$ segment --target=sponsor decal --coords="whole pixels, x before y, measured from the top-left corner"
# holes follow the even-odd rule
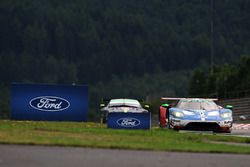
[[[205,121],[206,116],[205,115],[205,111],[200,111],[201,121]]]
[[[57,111],[62,111],[68,108],[70,105],[69,101],[68,101],[65,99],[59,97],[53,96],[40,96],[42,97],[37,97],[32,99],[29,104],[30,104],[30,106],[38,110],[44,111],[48,111],[52,112]]]
[[[135,118],[121,118],[117,120],[117,124],[124,127],[135,127],[139,125],[140,125],[141,122],[139,122],[141,121]]]

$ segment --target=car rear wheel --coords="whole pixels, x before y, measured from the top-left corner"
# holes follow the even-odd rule
[[[231,128],[225,131],[223,132],[226,133],[231,133],[232,129]]]

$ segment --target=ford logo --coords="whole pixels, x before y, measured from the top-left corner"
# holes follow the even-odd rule
[[[69,101],[66,100],[62,98],[53,96],[40,96],[42,97],[37,97],[32,99],[30,102],[30,106],[38,110],[45,111],[52,111],[50,112],[57,111],[61,111],[67,109],[70,105]]]
[[[121,118],[117,120],[117,124],[124,127],[135,127],[139,125],[140,125],[141,122],[139,122],[141,121],[135,118]]]

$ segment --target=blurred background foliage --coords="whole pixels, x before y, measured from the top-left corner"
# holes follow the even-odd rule
[[[222,65],[216,65],[214,68],[214,72],[212,73],[208,73],[207,70],[200,68],[193,71],[191,79],[189,85],[189,94],[193,96],[212,96],[222,98],[236,98],[241,97],[246,95],[250,95],[250,57],[248,56],[242,56],[241,58],[238,62],[230,64],[226,63]]]
[[[20,1],[14,0],[0,0],[0,117],[9,118],[10,84],[14,82],[30,83],[85,84],[89,85],[91,118],[95,116],[100,97],[125,97],[144,98],[155,104],[161,95],[170,96],[224,96],[230,91],[249,89],[250,81],[249,64],[250,46],[250,2],[246,0],[226,0],[214,1],[214,73],[210,74],[210,44],[211,40],[210,27],[211,14],[210,5],[210,0],[145,0],[141,1],[129,0],[73,0],[69,1],[63,0],[24,0]]]

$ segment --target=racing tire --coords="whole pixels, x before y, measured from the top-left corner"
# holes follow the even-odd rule
[[[224,131],[224,133],[231,133],[232,131],[232,129],[231,129]]]
[[[230,129],[228,130],[218,130],[212,132],[214,133],[231,133],[232,130]]]
[[[180,129],[174,128],[173,129],[174,131],[179,132]]]

